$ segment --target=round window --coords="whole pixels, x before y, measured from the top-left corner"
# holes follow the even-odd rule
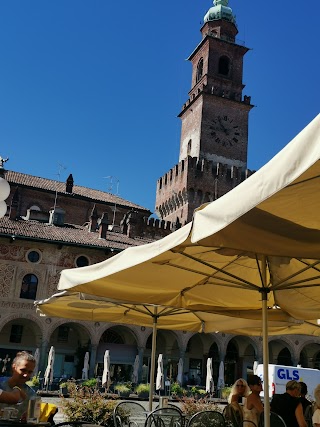
[[[40,260],[40,253],[37,251],[32,250],[28,252],[27,257],[28,261],[32,263],[38,263]]]
[[[76,260],[76,265],[77,267],[81,267],[88,266],[89,265],[89,261],[87,257],[85,256],[79,256]]]

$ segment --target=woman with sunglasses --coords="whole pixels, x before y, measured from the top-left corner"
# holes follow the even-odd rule
[[[262,391],[262,383],[260,377],[256,375],[250,375],[248,378],[248,384],[250,388],[251,392],[247,398],[243,406],[244,422],[244,426],[246,426],[245,420],[254,422],[257,427],[259,423],[260,415],[264,409],[260,396],[260,392]],[[248,423],[248,426],[251,426],[253,424]]]

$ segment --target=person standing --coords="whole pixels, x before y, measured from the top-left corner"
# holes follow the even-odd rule
[[[32,375],[36,365],[36,361],[33,355],[25,351],[20,351],[22,352],[18,352],[12,363],[12,376],[5,380],[0,381],[0,388],[5,392],[13,392],[16,390],[20,391],[22,399],[18,402],[16,407],[15,407],[18,411],[17,417],[20,419],[24,419],[26,416],[29,401],[31,397],[36,394],[33,389],[26,384]],[[0,408],[8,406],[8,403],[0,403]]]
[[[273,396],[270,406],[271,411],[281,416],[285,422],[288,427],[308,427],[304,417],[302,404],[300,400],[301,387],[300,383],[294,380],[292,380],[286,383],[286,392],[282,394],[277,394]]]
[[[246,426],[245,421],[250,421],[254,422],[257,427],[260,419],[260,415],[264,409],[260,396],[260,392],[262,391],[262,382],[259,376],[255,375],[249,375],[247,383],[251,390],[251,394],[247,397],[243,406],[243,410],[244,426]],[[249,422],[248,425],[252,425]]]

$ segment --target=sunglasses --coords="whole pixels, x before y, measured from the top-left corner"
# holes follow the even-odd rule
[[[240,387],[246,387],[242,384],[238,384],[235,386]]]

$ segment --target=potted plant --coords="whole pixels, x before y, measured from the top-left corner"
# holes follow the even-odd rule
[[[132,384],[126,383],[119,383],[114,386],[114,390],[117,391],[120,397],[129,397],[129,394],[130,396],[132,390],[131,385]]]
[[[84,380],[81,384],[82,387],[96,388],[98,383],[98,380],[95,378],[90,378],[92,379]]]
[[[184,390],[178,382],[175,382],[171,384],[170,390],[172,395],[175,396],[182,396],[184,394]]]
[[[59,384],[60,395],[67,395],[68,393],[68,384],[67,382],[63,382]]]
[[[138,397],[143,398],[147,398],[149,395],[150,389],[150,385],[146,383],[140,383],[136,388],[136,390],[135,390],[138,396]]]
[[[31,387],[34,391],[37,391],[39,389],[40,385],[40,381],[39,377],[40,373],[39,371],[38,375],[33,376],[30,380],[26,382],[27,385]]]

